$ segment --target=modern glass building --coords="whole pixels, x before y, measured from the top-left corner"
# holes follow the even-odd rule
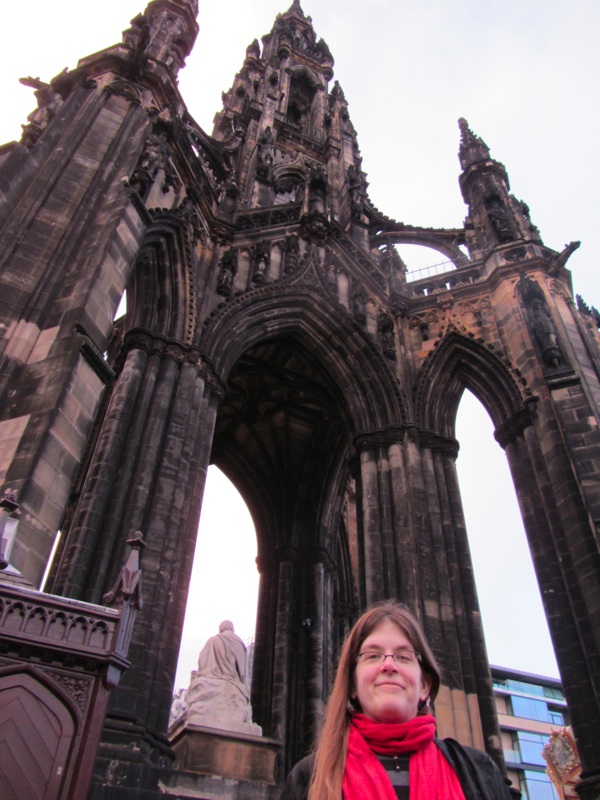
[[[491,670],[505,759],[509,777],[514,787],[520,790],[524,800],[558,800],[558,795],[545,771],[546,767],[542,751],[552,732],[569,725],[569,716],[560,681],[556,679],[520,672],[492,665]]]

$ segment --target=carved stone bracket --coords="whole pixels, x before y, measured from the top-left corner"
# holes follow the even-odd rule
[[[407,439],[413,440],[422,448],[427,448],[444,456],[448,456],[455,459],[459,451],[459,444],[456,439],[439,435],[427,430],[421,429],[412,424],[401,424],[403,425],[392,426],[368,432],[361,432],[355,439],[355,447],[359,453],[364,451],[382,447],[386,448],[394,444],[400,444]]]
[[[157,355],[163,358],[171,358],[179,364],[187,363],[195,366],[199,377],[203,379],[210,391],[220,399],[225,396],[226,386],[216,373],[213,366],[198,347],[193,345],[186,345],[180,342],[141,328],[133,328],[126,334],[121,357],[124,359],[129,351],[136,349],[141,350],[150,355]]]
[[[141,88],[128,81],[120,80],[116,80],[104,87],[103,91],[110,95],[122,96],[134,105],[141,105],[142,99],[142,92]]]
[[[390,426],[372,431],[365,431],[358,434],[355,438],[354,444],[357,451],[361,452],[372,449],[384,447],[388,447],[394,444],[400,444],[403,442],[406,428],[403,424],[396,426]]]
[[[503,449],[516,438],[521,435],[526,428],[532,425],[538,400],[536,397],[531,397],[526,402],[524,406],[516,412],[513,416],[497,427],[494,433],[494,437]]]
[[[420,448],[426,448],[441,455],[456,459],[459,452],[459,444],[457,440],[449,437],[444,437],[427,430],[419,430],[418,435],[418,440]]]

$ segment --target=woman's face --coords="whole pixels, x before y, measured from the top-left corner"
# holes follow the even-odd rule
[[[361,645],[360,653],[399,654],[395,662],[390,656],[378,664],[376,658],[359,658],[356,664],[354,676],[355,690],[352,698],[357,698],[364,714],[375,722],[396,723],[405,722],[417,716],[419,704],[428,697],[431,686],[431,678],[423,672],[417,659],[410,655],[414,650],[413,646],[398,626],[390,620],[386,620],[377,626]]]

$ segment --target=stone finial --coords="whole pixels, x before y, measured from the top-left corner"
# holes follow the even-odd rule
[[[103,596],[103,602],[111,606],[120,607],[125,603],[131,600],[136,609],[142,609],[141,582],[140,551],[146,546],[141,531],[137,531],[127,542],[131,549],[127,562],[122,569],[112,590]]]
[[[462,168],[465,169],[471,164],[477,161],[489,159],[490,155],[489,149],[485,142],[471,130],[466,119],[460,118],[458,123],[461,134],[461,138],[459,152],[459,158]]]
[[[305,19],[305,15],[302,9],[300,4],[300,0],[293,0],[292,6],[288,9],[287,14],[293,13]]]

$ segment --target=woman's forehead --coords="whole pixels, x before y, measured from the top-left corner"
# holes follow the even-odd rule
[[[407,646],[411,648],[412,644],[405,631],[401,628],[393,620],[387,619],[379,623],[365,638],[362,643],[375,647],[380,646],[382,647],[391,640],[395,647],[399,648]]]

